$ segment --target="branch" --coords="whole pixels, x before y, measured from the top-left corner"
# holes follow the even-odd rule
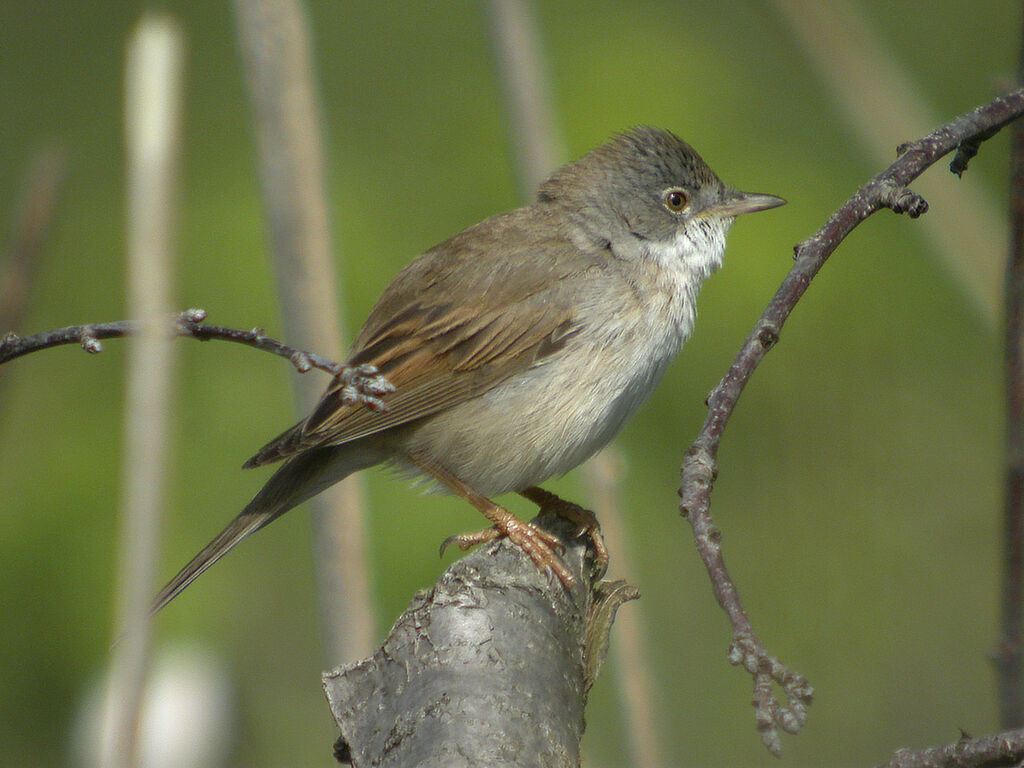
[[[301,374],[315,368],[336,376],[345,366],[315,354],[291,347],[265,335],[264,330],[258,327],[246,331],[202,324],[207,315],[206,310],[193,308],[185,311],[170,320],[176,336],[205,341],[213,339],[238,343],[280,356],[288,359]],[[142,331],[138,324],[128,321],[116,321],[106,323],[71,326],[24,337],[19,336],[12,331],[0,338],[0,364],[39,350],[69,344],[80,344],[85,351],[95,355],[103,350],[99,340],[137,335]]]
[[[168,320],[168,330],[176,336],[205,341],[215,339],[239,343],[289,359],[301,374],[315,368],[338,377],[344,385],[341,390],[343,404],[350,405],[360,403],[376,412],[388,412],[388,407],[380,396],[395,391],[395,387],[372,365],[348,366],[336,363],[318,355],[291,347],[266,336],[260,327],[247,331],[201,324],[207,313],[201,309],[189,309]],[[0,364],[29,353],[52,347],[74,343],[80,344],[85,351],[95,355],[103,350],[99,339],[132,336],[146,333],[151,330],[138,323],[129,321],[115,321],[108,323],[66,327],[22,338],[11,331],[0,339]]]
[[[982,766],[993,768],[1019,766],[1024,758],[1024,730],[1014,730],[988,737],[976,739],[970,737],[965,734],[955,743],[941,747],[931,747],[916,751],[902,749],[896,751],[890,761],[878,768],[975,768]]]
[[[419,594],[395,624],[381,648],[368,659],[323,674],[324,690],[342,735],[334,749],[339,761],[385,768],[410,765],[481,766],[500,768],[527,765],[578,768],[586,698],[603,662],[616,609],[639,593],[622,582],[594,584],[593,552],[589,537],[575,538],[575,524],[553,515],[542,515],[535,522],[568,542],[563,560],[576,579],[576,588],[568,592],[558,580],[542,573],[520,549],[503,540],[478,549],[450,566],[430,591]]]
[[[802,676],[792,672],[770,655],[753,630],[726,569],[720,546],[721,535],[710,516],[710,496],[717,473],[717,452],[726,425],[749,378],[770,348],[778,341],[783,324],[829,256],[856,226],[883,207],[915,217],[927,211],[927,203],[906,186],[942,157],[961,146],[975,146],[1024,112],[1024,88],[1007,94],[956,119],[922,139],[899,146],[897,161],[862,187],[834,213],[815,235],[796,246],[796,262],[741,348],[728,372],[708,397],[708,415],[694,443],[689,447],[681,470],[680,511],[691,523],[696,546],[710,575],[715,595],[734,628],[729,662],[744,667],[754,678],[755,721],[767,748],[775,755],[781,751],[778,728],[794,733],[802,727],[814,691]],[[789,702],[784,707],[772,692],[772,682],[782,685]]]

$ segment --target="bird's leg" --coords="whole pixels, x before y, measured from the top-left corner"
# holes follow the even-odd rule
[[[521,496],[536,504],[539,508],[541,513],[552,513],[564,518],[578,526],[576,536],[587,534],[593,543],[595,562],[602,575],[607,568],[609,557],[600,526],[593,512],[572,502],[564,500],[555,494],[538,487],[530,487],[520,492]]]
[[[442,553],[449,544],[454,543],[462,550],[467,550],[476,545],[504,537],[525,552],[543,572],[552,571],[568,590],[575,586],[575,579],[556,552],[564,548],[562,542],[554,535],[528,522],[523,522],[501,507],[443,468],[419,456],[406,452],[405,457],[418,467],[474,506],[492,523],[493,527],[482,531],[450,537],[441,545]]]

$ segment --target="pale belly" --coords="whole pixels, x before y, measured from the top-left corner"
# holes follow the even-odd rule
[[[417,424],[402,435],[401,447],[439,464],[486,496],[522,490],[573,469],[608,443],[653,390],[694,326],[696,293],[702,281],[720,265],[728,221],[698,229],[699,241],[690,233],[665,246],[647,242],[642,253],[623,251],[620,270],[602,270],[593,282],[579,284],[577,321],[583,326],[564,349],[541,364],[472,399]]]
[[[406,435],[405,447],[440,464],[484,495],[497,495],[537,485],[554,476],[566,473],[605,446],[649,395],[680,348],[683,338],[663,328],[652,338],[649,333],[639,345],[633,333],[626,339],[621,334],[599,346],[572,350],[576,354],[560,355],[519,375],[483,395],[429,419]]]

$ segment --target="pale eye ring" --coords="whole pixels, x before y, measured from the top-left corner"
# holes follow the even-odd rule
[[[673,213],[681,213],[688,207],[689,201],[689,196],[686,190],[679,188],[672,188],[665,191],[662,198],[663,203],[667,210]]]

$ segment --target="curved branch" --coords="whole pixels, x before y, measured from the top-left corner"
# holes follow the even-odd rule
[[[755,718],[765,746],[776,755],[781,749],[777,728],[795,733],[803,724],[813,691],[805,679],[775,660],[756,636],[724,564],[720,543],[721,536],[710,515],[710,496],[717,473],[717,452],[727,423],[746,384],[763,357],[778,340],[784,322],[830,255],[854,228],[882,207],[915,217],[927,211],[927,203],[906,186],[950,151],[959,150],[953,173],[962,173],[972,152],[1005,125],[1024,114],[1024,89],[1018,89],[959,117],[920,140],[900,145],[896,162],[868,182],[843,204],[815,235],[796,246],[796,262],[736,356],[732,366],[707,399],[708,414],[698,436],[688,450],[681,469],[680,511],[691,523],[696,546],[709,573],[716,597],[734,628],[729,662],[744,667],[754,678]],[[790,702],[784,707],[771,692],[772,681],[782,686]]]
[[[315,368],[337,376],[345,367],[321,356],[291,347],[265,335],[263,329],[258,327],[248,331],[202,324],[208,314],[203,309],[189,309],[171,319],[176,335],[206,341],[213,339],[234,342],[287,358],[301,374]],[[102,351],[101,339],[118,338],[139,334],[140,329],[138,325],[129,321],[115,321],[106,323],[71,326],[24,337],[11,332],[0,338],[0,364],[24,355],[44,349],[67,344],[80,344],[85,351],[94,354]]]

